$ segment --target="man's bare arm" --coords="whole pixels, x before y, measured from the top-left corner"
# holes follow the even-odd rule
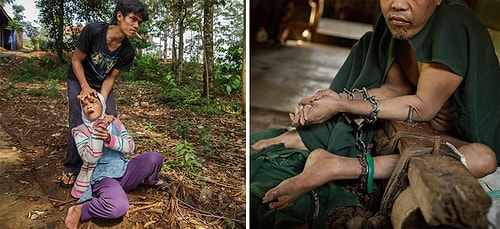
[[[121,71],[117,69],[113,69],[103,82],[101,90],[101,93],[107,102],[107,100],[109,95],[111,91],[115,81],[120,73],[121,73]]]
[[[420,75],[418,80],[416,93],[412,95],[405,95],[379,101],[380,107],[378,114],[378,119],[405,120],[408,114],[408,110],[410,106],[414,108],[414,115],[413,117],[415,121],[429,121],[434,117],[460,84],[463,78],[452,71],[444,65],[436,63],[427,63],[421,64],[420,71]],[[338,101],[338,111],[366,116],[370,115],[372,107],[369,101]]]
[[[80,93],[80,97],[83,99],[86,97],[90,96],[91,92],[92,93],[96,91],[90,87],[86,79],[82,63],[85,59],[87,55],[87,54],[81,51],[80,49],[76,48],[72,56],[71,60],[73,71],[80,85],[81,89]]]

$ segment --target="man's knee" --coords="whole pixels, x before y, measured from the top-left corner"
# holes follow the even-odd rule
[[[316,149],[312,151],[308,157],[308,158],[313,159],[319,159],[327,157],[333,155],[327,151],[323,149]]]
[[[496,171],[497,165],[496,155],[493,150],[489,147],[483,144],[477,143],[472,143],[460,147],[458,150],[464,155],[466,159],[467,167],[472,173],[476,177],[482,177],[492,173]]]

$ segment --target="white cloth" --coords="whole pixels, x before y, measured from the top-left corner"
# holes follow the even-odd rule
[[[500,192],[500,167],[497,167],[497,170],[493,173],[481,178],[477,179],[477,180],[482,187],[488,194],[492,199],[492,204],[489,209],[487,217],[489,222],[489,228],[492,229],[500,228]]]
[[[97,96],[102,106],[102,112],[100,116],[97,120],[93,121],[88,120],[83,110],[82,103],[80,102],[82,116],[82,120],[86,127],[87,126],[91,132],[93,132],[93,128],[95,123],[103,119],[106,115],[105,110],[106,112],[106,103],[104,98],[102,94],[98,93],[97,92]],[[111,130],[111,126],[113,125],[109,125],[108,124],[107,129],[109,133]]]

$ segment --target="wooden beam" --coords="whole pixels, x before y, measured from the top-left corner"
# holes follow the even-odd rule
[[[419,207],[425,220],[429,225],[438,226],[450,226],[464,228],[488,228],[487,214],[491,203],[491,199],[482,188],[477,181],[463,165],[461,162],[448,156],[443,156],[423,155],[411,158],[408,171],[408,177],[410,185],[414,192]]]
[[[472,175],[458,159],[448,156],[442,155],[444,148],[443,144],[434,144],[445,139],[450,139],[450,136],[444,136],[435,131],[426,123],[417,122],[409,123],[401,121],[387,121],[385,128],[386,132],[390,139],[394,139],[398,137],[397,146],[399,153],[406,156],[418,154],[420,156],[410,156],[407,175],[409,183],[408,189],[413,191],[404,190],[395,200],[391,213],[391,218],[394,227],[420,227],[426,224],[437,227],[488,228],[487,214],[491,203],[491,199]],[[419,222],[419,213],[426,222]],[[414,207],[418,205],[418,210]]]
[[[411,187],[407,187],[403,192],[401,192],[394,202],[393,207],[391,214],[391,221],[394,229],[407,228],[426,228],[430,226],[426,224],[423,217],[413,191]]]

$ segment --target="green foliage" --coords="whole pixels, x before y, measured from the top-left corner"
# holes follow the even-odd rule
[[[54,60],[46,56],[42,56],[44,57],[40,58],[38,62],[40,67],[46,70],[51,70],[55,64],[56,64]]]
[[[161,81],[171,70],[169,65],[165,65],[160,63],[160,58],[156,56],[152,55],[143,55],[141,56],[137,56],[134,60],[134,64],[130,71],[122,74],[121,78],[127,81],[146,81],[156,83],[160,83]]]
[[[230,94],[234,91],[241,93],[242,85],[241,75],[242,71],[242,64],[243,50],[241,42],[232,42],[228,48],[221,47],[219,51],[226,54],[216,59],[215,87],[219,89],[224,91],[225,93]]]
[[[172,71],[169,71],[160,82],[160,86],[165,90],[173,89],[177,89],[177,84],[175,80],[175,78]]]
[[[227,218],[225,219],[226,227],[227,228],[233,229],[236,228],[236,223],[231,219]]]
[[[37,88],[35,89],[28,89],[27,91],[28,95],[38,97],[45,97],[47,96],[47,92],[43,89]]]
[[[199,176],[198,172],[198,168],[201,167],[201,163],[196,160],[196,152],[194,147],[190,142],[184,141],[175,147],[175,158],[167,157],[171,159],[166,163],[166,169],[171,168],[182,168],[186,175],[190,177],[195,176]]]
[[[5,55],[7,56],[2,56],[0,57],[0,61],[5,62],[3,63],[7,63],[10,62],[11,58],[11,56]]]
[[[145,125],[145,129],[151,131],[155,131],[157,129],[155,124],[154,124],[150,122],[146,122]]]
[[[12,82],[9,82],[6,87],[5,89],[9,92],[9,95],[14,96],[17,94],[17,90],[15,86]]]
[[[155,148],[156,147],[156,143],[152,138],[151,140],[150,138],[149,143],[150,148]]]
[[[34,26],[31,22],[21,22],[22,28],[23,26],[23,31],[29,38],[33,40],[35,36],[40,35],[40,31],[39,27]]]
[[[13,3],[15,0],[0,0],[0,6],[4,6],[4,5]]]
[[[191,61],[192,62],[184,62],[183,65],[183,77],[187,78],[191,78],[196,79],[196,78],[201,79],[202,77],[203,72],[202,65],[199,64],[199,63]]]
[[[208,157],[209,153],[212,152],[213,146],[211,139],[212,138],[209,132],[205,129],[203,125],[199,124],[201,125],[196,126],[198,127],[198,133],[200,137],[200,142],[202,146],[202,150],[201,148],[202,153],[204,153],[205,157]]]
[[[22,25],[21,25],[20,21],[19,21],[15,19],[12,20],[8,22],[6,27],[5,28],[5,29],[13,31],[11,30],[18,30],[22,29]]]
[[[235,91],[241,92],[242,86],[242,82],[241,77],[240,75],[228,74],[216,74],[215,77],[217,83],[216,85],[228,95]],[[227,66],[222,66],[223,68]]]
[[[45,80],[45,84],[47,85],[48,94],[49,96],[54,98],[60,96],[60,93],[57,87],[58,80],[54,79],[48,79],[50,80]]]
[[[39,82],[51,79],[58,80],[62,80],[66,79],[67,71],[67,65],[60,65],[56,64],[54,60],[48,57],[43,57],[39,59],[34,57],[32,57],[23,62],[23,66],[19,72],[15,73],[12,77],[12,79],[22,82]]]
[[[225,133],[221,133],[219,136],[218,141],[218,147],[222,147],[226,145],[227,143],[227,135],[226,137]]]
[[[64,30],[68,25],[84,25],[90,22],[99,21],[110,21],[112,10],[117,1],[111,0],[94,0],[90,1],[84,0],[74,0],[70,1],[60,0],[35,0],[36,7],[39,9],[39,22],[42,26],[43,36],[47,39],[41,40],[40,47],[45,50],[51,50],[56,52],[58,57],[58,62],[64,62],[63,51],[74,51],[74,39],[65,39]]]
[[[189,129],[192,127],[192,124],[187,120],[181,117],[177,117],[173,122],[172,124],[177,133],[179,138],[182,139],[186,138],[189,135],[190,131]]]

